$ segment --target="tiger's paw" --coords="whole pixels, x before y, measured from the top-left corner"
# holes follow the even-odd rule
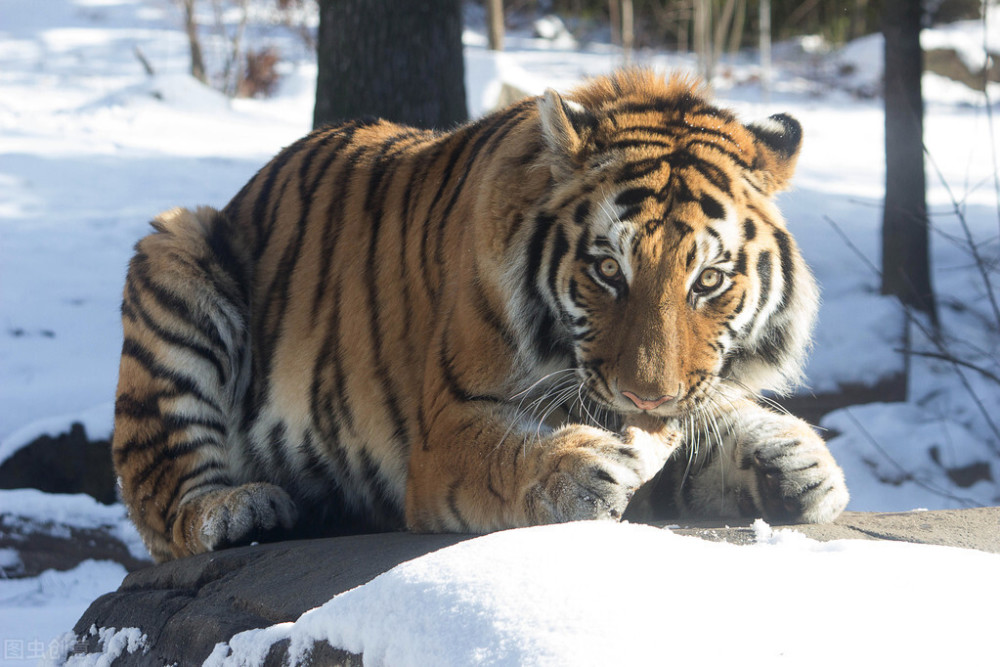
[[[298,512],[294,502],[284,490],[272,484],[258,482],[212,492],[205,507],[199,531],[199,537],[206,549],[210,551],[234,546],[245,545],[264,539],[271,533],[292,528],[296,521]]]
[[[563,427],[552,436],[560,441],[560,446],[541,454],[538,475],[525,491],[524,502],[529,523],[537,524],[596,519],[620,520],[634,492],[660,470],[673,449],[666,444],[670,440],[627,430],[621,439],[603,430],[579,425]]]
[[[783,522],[825,523],[836,519],[848,504],[849,496],[842,470],[835,462],[824,441],[803,422],[800,427],[756,443],[745,454],[740,467],[754,475],[753,494],[756,508],[767,520]]]

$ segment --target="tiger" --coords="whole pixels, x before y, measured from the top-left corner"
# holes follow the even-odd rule
[[[564,95],[551,89],[448,131],[416,129],[373,117],[319,128],[277,154],[222,208],[171,209],[156,217],[128,265],[122,303],[123,343],[113,429],[113,460],[123,501],[155,561],[264,541],[397,530],[472,533],[576,520],[622,520],[643,495],[647,508],[681,517],[759,517],[778,522],[828,522],[839,516],[849,499],[843,473],[822,439],[806,422],[770,405],[767,391],[779,394],[800,383],[819,302],[818,288],[773,199],[789,185],[801,147],[802,125],[785,113],[747,124],[712,102],[707,87],[696,79],[632,68],[589,80]]]

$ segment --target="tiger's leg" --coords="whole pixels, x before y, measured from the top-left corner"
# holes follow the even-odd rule
[[[514,527],[589,519],[620,519],[634,492],[657,473],[679,443],[679,432],[655,420],[629,422],[621,435],[580,424],[567,425],[541,437],[533,430],[519,430],[506,420],[506,410],[474,400],[441,407],[429,428],[427,441],[411,453],[406,502],[407,525],[411,530],[428,531],[483,532]]]
[[[122,307],[124,339],[117,396],[112,458],[130,514],[155,559],[159,561],[255,540],[272,529],[292,526],[296,507],[282,488],[266,483],[240,484],[234,433],[249,375],[248,306],[248,263],[226,230],[228,222],[216,211],[204,207],[196,212],[176,208],[159,216],[152,224],[157,231],[141,240],[129,268]]]
[[[694,461],[688,477],[681,486],[680,461],[675,462],[672,474],[676,504],[688,514],[715,516],[761,516],[769,521],[819,523],[833,521],[846,507],[849,497],[843,473],[821,437],[803,420],[787,414],[779,414],[745,399],[737,399],[728,410],[714,414],[714,425],[699,438],[702,442],[711,444],[703,448],[702,461]]]

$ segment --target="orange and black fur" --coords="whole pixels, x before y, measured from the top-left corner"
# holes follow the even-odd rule
[[[386,529],[475,532],[576,519],[620,518],[636,489],[658,474],[659,502],[680,514],[761,515],[774,520],[831,521],[848,502],[843,476],[821,439],[802,421],[759,405],[759,391],[784,389],[797,380],[817,307],[817,288],[771,198],[790,179],[800,146],[800,125],[783,114],[749,126],[710,103],[696,84],[635,70],[592,81],[564,98],[550,91],[443,134],[373,120],[353,121],[315,131],[274,157],[222,211],[173,209],[159,216],[130,264],[122,310],[125,330],[112,450],[125,501],[155,559],[162,560],[262,539]]]

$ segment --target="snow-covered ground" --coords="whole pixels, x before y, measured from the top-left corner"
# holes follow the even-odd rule
[[[309,130],[316,65],[294,32],[257,23],[248,34],[258,45],[276,44],[286,59],[278,95],[268,100],[230,100],[196,83],[186,74],[188,49],[177,5],[169,0],[0,0],[0,461],[41,433],[59,433],[80,420],[93,438],[109,436],[120,345],[119,300],[127,259],[154,214],[173,205],[223,205],[271,155]],[[793,191],[781,195],[781,206],[823,288],[824,302],[809,372],[810,390],[822,394],[845,384],[870,384],[903,368],[898,341],[904,314],[892,300],[878,295],[878,278],[856,252],[878,264],[883,174],[881,104],[829,88],[831,72],[854,70],[847,85],[876,81],[880,71],[877,36],[822,58],[795,44],[782,46],[769,102],[764,104],[756,79],[759,72],[749,54],[726,63],[714,83],[721,101],[751,119],[786,110],[801,120],[807,137]],[[572,547],[565,556],[590,562],[591,569],[566,576],[595,577],[608,589],[624,586],[611,562],[647,563],[642,586],[683,583],[705,558],[711,574],[694,578],[706,589],[663,593],[683,598],[680,609],[666,601],[650,616],[623,612],[607,616],[608,630],[659,637],[667,651],[692,634],[690,600],[702,598],[709,626],[751,650],[773,638],[740,625],[728,600],[739,591],[760,600],[736,574],[752,567],[771,595],[776,585],[793,587],[785,606],[766,607],[763,615],[779,618],[828,598],[837,601],[821,622],[838,629],[868,607],[863,601],[878,583],[863,573],[865,558],[922,562],[921,572],[977,573],[994,581],[998,562],[949,550],[914,547],[880,553],[880,547],[805,545],[780,538],[752,548],[710,547],[632,527],[593,527],[506,534],[486,544],[512,550],[557,549],[562,535]],[[828,415],[822,425],[837,434],[830,445],[847,472],[854,510],[895,510],[1000,504],[1000,440],[993,424],[1000,422],[1000,385],[974,369],[929,358],[913,358],[910,401],[850,408]],[[1000,215],[994,181],[997,144],[980,93],[927,73],[925,140],[928,151],[928,202],[933,218],[934,277],[950,352],[974,366],[1000,376],[1000,334],[956,211],[961,213],[996,282]],[[563,89],[621,64],[620,53],[606,44],[577,47],[556,25],[547,40],[514,33],[499,56],[486,51],[480,16],[470,10],[465,39],[470,114],[489,110],[505,82],[533,94],[549,86]],[[74,571],[0,582],[0,659],[40,658],[96,594],[116,587],[124,573],[120,566],[86,562]],[[410,569],[334,603],[339,614],[429,589]],[[967,22],[924,32],[924,45],[958,44],[966,61],[982,58],[982,24]],[[949,598],[914,607],[902,594],[885,610],[885,618],[918,619],[911,609],[970,608],[967,598]],[[44,516],[53,506],[16,492],[0,491],[0,511]],[[418,567],[460,574],[466,559],[486,557],[473,546]],[[695,64],[686,55],[639,52],[635,62],[665,70]],[[510,625],[488,636],[512,646],[532,634]],[[1000,10],[990,12],[990,49],[1000,53]],[[51,500],[84,513],[97,510],[83,499]],[[344,641],[359,647],[370,641],[344,625]],[[157,72],[148,77],[133,52],[138,46]],[[642,602],[616,597],[605,602],[625,611]],[[467,612],[484,619],[497,610],[487,602]],[[208,60],[216,64],[225,49],[209,39]],[[961,468],[980,471],[971,485],[953,472]],[[788,643],[788,655],[803,656],[808,644]],[[622,554],[605,553],[603,543],[622,543]],[[913,337],[926,350],[940,353],[915,330]],[[840,578],[804,574],[825,570],[847,573]],[[444,592],[440,605],[452,605],[456,591]],[[634,558],[648,547],[658,559]],[[517,580],[522,591],[540,582]],[[0,563],[17,557],[4,550]],[[859,585],[842,585],[855,574]]]

